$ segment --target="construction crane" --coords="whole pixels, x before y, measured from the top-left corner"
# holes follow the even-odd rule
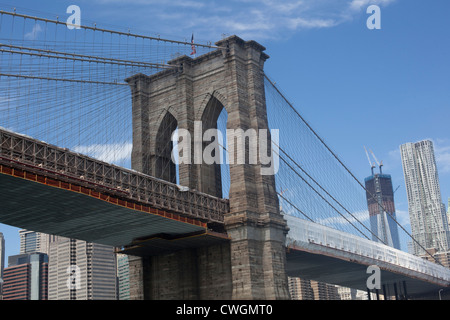
[[[380,174],[382,174],[382,168],[383,164],[382,161],[380,162],[379,163],[376,157],[372,151],[371,149],[370,151],[373,157],[378,165],[380,170]]]
[[[374,170],[375,166],[371,161],[369,155],[365,146],[364,147],[368,161],[369,161],[369,164],[371,168],[372,176],[374,173],[373,168]]]
[[[368,152],[365,146],[364,147],[368,161],[369,161],[369,165],[371,166],[372,175],[374,175],[374,171],[375,165],[371,160]],[[372,150],[369,149],[369,150],[373,157],[380,170],[380,174],[382,174],[382,169],[383,163],[378,161],[375,155]]]

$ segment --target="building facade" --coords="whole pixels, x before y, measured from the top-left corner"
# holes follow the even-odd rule
[[[450,198],[448,198],[447,214],[447,218],[449,229],[450,231]]]
[[[340,297],[338,293],[338,288],[334,285],[329,284],[312,280],[311,281],[311,287],[314,293],[315,300],[340,300]]]
[[[428,140],[424,140],[414,143],[407,143],[400,146],[401,155],[408,200],[408,207],[410,219],[412,235],[417,242],[413,242],[413,253],[416,255],[425,255],[425,249],[440,252],[449,251],[450,235],[447,217],[445,211],[445,206],[442,202],[437,168],[434,153],[434,149],[432,141]]]
[[[296,277],[288,277],[289,292],[292,300],[314,300],[314,294],[313,289],[312,289],[310,280],[306,280]]]
[[[48,254],[49,250],[50,243],[56,240],[57,236],[47,234],[33,231],[24,229],[19,230],[20,244],[20,254],[36,252],[40,252]]]
[[[291,300],[340,300],[340,296],[338,292],[338,287],[334,285],[329,284],[312,280],[304,279],[297,277],[288,277],[289,292],[290,294]]]
[[[3,280],[3,273],[5,266],[5,240],[3,235],[4,234],[0,232],[0,283],[2,278]]]
[[[113,247],[72,239],[61,237],[54,242],[50,243],[49,284],[49,300],[117,300],[116,258]]]
[[[338,286],[337,288],[339,296],[340,296],[340,300],[356,300],[357,298],[357,292],[358,290],[356,289],[345,287]]]
[[[366,196],[368,207],[373,241],[380,242],[400,250],[400,244],[397,223],[395,222],[396,218],[394,199],[394,195],[391,176],[387,174],[383,174],[373,174],[365,179]]]
[[[0,300],[2,300],[3,294],[3,274],[5,266],[5,240],[3,235],[4,234],[0,232]]]
[[[9,257],[8,266],[4,271],[3,296],[3,300],[47,300],[48,296],[48,256],[43,253],[28,253],[26,254],[21,254]]]
[[[117,254],[117,270],[118,292],[118,299],[121,300],[130,300],[130,293],[129,270],[129,266],[128,255],[122,254]]]

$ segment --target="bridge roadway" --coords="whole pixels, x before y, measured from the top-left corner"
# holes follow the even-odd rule
[[[0,223],[45,233],[59,235],[119,247],[130,245],[136,250],[144,243],[153,248],[153,253],[173,250],[177,248],[194,247],[223,241],[227,237],[211,230],[222,230],[224,214],[230,211],[228,199],[222,199],[195,191],[134,171],[103,162],[23,135],[0,129]],[[151,243],[160,241],[166,244],[152,246]],[[184,241],[176,241],[183,237]]]
[[[102,162],[25,136],[0,129],[0,223],[31,230],[114,246],[130,255],[157,255],[183,249],[212,245],[229,241],[223,229],[223,215],[229,211],[228,201],[194,191],[133,171]],[[285,216],[290,229],[287,239],[287,275],[305,278],[365,290],[367,277],[367,266],[376,265],[380,267],[382,284],[390,285],[390,294],[396,289],[400,292],[406,288],[408,296],[417,296],[431,292],[437,294],[438,290],[450,287],[450,269],[435,264],[392,248],[294,217]]]
[[[291,276],[297,276],[322,282],[363,290],[367,290],[366,282],[371,273],[367,273],[367,267],[374,265],[380,268],[381,274],[381,281],[380,294],[386,293],[395,297],[395,290],[400,295],[431,298],[438,298],[440,288],[450,292],[450,269],[424,259],[380,243],[376,242],[292,216],[285,215],[290,230],[286,240],[287,254],[287,273]]]

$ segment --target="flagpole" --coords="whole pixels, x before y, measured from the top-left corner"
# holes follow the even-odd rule
[[[196,48],[194,44],[194,34],[192,31],[191,44],[191,48],[192,50],[191,55],[195,56],[194,57],[195,60],[196,56]]]

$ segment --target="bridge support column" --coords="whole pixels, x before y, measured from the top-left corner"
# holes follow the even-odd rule
[[[193,249],[188,249],[164,255],[139,257],[129,256],[130,284],[130,299],[137,300],[230,300],[232,291],[231,282],[230,249],[229,244]]]
[[[278,197],[276,191],[274,172],[270,174],[263,173],[262,155],[258,154],[256,164],[230,163],[230,213],[225,216],[225,228],[231,240],[231,261],[233,288],[233,299],[289,299],[288,283],[286,272],[285,238],[288,230],[286,222],[280,213]],[[227,91],[228,119],[227,128],[238,128],[244,130],[255,130],[260,134],[261,129],[265,130],[269,128],[268,123],[265,96],[263,65],[268,57],[264,52],[265,48],[254,41],[245,42],[236,37],[220,41],[216,44],[229,48],[229,54],[225,57],[224,70],[225,81],[228,85]],[[250,140],[240,155],[236,148],[230,154],[230,159],[250,159],[252,146]],[[258,140],[258,149],[261,153],[262,146],[271,153],[270,133],[268,137],[269,145],[263,146],[264,141]]]
[[[147,273],[147,269],[143,267],[148,265],[148,259],[142,257],[134,256],[128,256],[129,268],[129,276],[130,298],[132,300],[144,300],[144,277]]]
[[[241,214],[230,214],[226,219],[226,227],[228,234],[231,239],[231,265],[232,273],[233,299],[267,300],[284,299],[289,299],[287,277],[285,271],[286,259],[284,241],[287,230],[284,220],[280,217],[269,215],[264,216],[246,213]]]
[[[245,41],[235,35],[215,43],[220,49],[193,59],[184,55],[168,62],[177,67],[151,76],[136,75],[126,80],[130,85],[133,95],[133,143],[132,168],[166,180],[176,182],[174,166],[169,159],[172,144],[169,136],[176,128],[189,130],[191,137],[195,137],[195,123],[200,122],[204,130],[217,128],[217,120],[224,107],[227,113],[227,133],[232,132],[233,137],[226,137],[234,148],[229,150],[230,188],[229,193],[230,213],[224,217],[225,230],[231,239],[229,261],[225,261],[223,256],[212,259],[213,263],[226,263],[230,271],[230,278],[216,279],[225,286],[231,285],[232,299],[288,299],[289,295],[286,271],[285,240],[288,228],[286,222],[280,212],[274,177],[275,170],[267,174],[268,169],[276,167],[274,154],[269,164],[265,160],[271,156],[271,134],[268,123],[265,97],[264,64],[268,57],[263,46],[253,41]],[[203,158],[204,143],[211,143],[201,134],[200,141],[190,141],[191,150],[183,150],[191,159],[179,165],[179,184],[219,197],[223,197],[219,163],[206,163]],[[176,274],[180,285],[192,286],[189,282],[201,282],[203,278],[193,278],[189,281],[179,273],[187,268],[200,276],[198,260],[193,253],[177,252],[167,267]],[[164,256],[136,262],[136,267],[151,273],[153,286],[164,262],[170,256]],[[148,293],[144,285],[144,294],[136,294],[137,297],[175,297],[172,295],[154,295]],[[137,279],[145,280],[140,272],[136,272]],[[199,290],[197,297],[206,296]],[[178,294],[177,298],[185,298],[185,294]],[[213,291],[216,283],[210,282]],[[202,149],[196,153],[198,144]],[[196,161],[196,154],[201,156]]]

